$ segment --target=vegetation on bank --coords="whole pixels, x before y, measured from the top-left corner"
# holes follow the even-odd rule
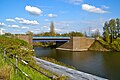
[[[32,66],[41,71],[50,76],[54,75],[48,71],[41,68],[37,65],[36,64],[32,57],[33,56],[35,55],[33,51],[32,46],[31,46],[26,42],[22,40],[11,38],[3,36],[0,36],[0,79],[9,80],[30,80],[24,76],[26,75],[24,75],[18,70],[16,75],[16,70],[14,66],[11,64],[9,60],[10,60],[14,63],[16,63],[16,61],[14,57],[10,55],[11,53],[18,56],[18,57],[23,59],[24,60],[25,60]],[[23,71],[29,75],[33,80],[50,80],[50,79],[34,70],[26,65],[19,61],[18,62],[18,67]],[[3,50],[1,47],[6,48],[7,53],[7,57],[9,57],[5,60],[7,61],[4,61]],[[55,80],[64,80],[65,78],[57,76],[59,77]]]
[[[56,64],[67,67],[73,69],[77,69],[75,67],[71,66],[68,65],[58,61],[52,58],[44,57],[42,58],[40,59],[42,59]]]
[[[111,19],[110,21],[106,22],[105,23],[103,29],[103,40],[101,39],[99,40],[107,49],[115,51],[120,51],[120,19],[116,18],[118,19]]]
[[[4,59],[2,54],[0,54],[0,79],[7,80],[29,80],[26,76],[25,78],[25,74],[24,76],[21,72],[17,70],[17,74],[16,71],[15,67],[7,60],[5,61],[2,59]],[[34,80],[41,80],[39,79],[46,80],[51,80],[49,79],[43,75],[41,74],[40,74],[27,66],[22,64],[19,62],[18,63],[18,67],[27,74]],[[15,63],[15,61],[13,60],[11,61]]]
[[[90,51],[92,48],[92,50],[105,51],[120,51],[120,19],[116,18],[118,19],[111,19],[110,21],[106,22],[105,23],[103,29],[103,36],[100,36],[98,35],[94,37],[99,37],[99,40],[98,38],[96,43],[94,43],[94,45],[90,47]]]

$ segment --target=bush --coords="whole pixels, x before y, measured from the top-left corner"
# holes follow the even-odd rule
[[[120,51],[120,38],[118,38],[114,41],[113,41],[111,45],[114,50],[116,51]]]

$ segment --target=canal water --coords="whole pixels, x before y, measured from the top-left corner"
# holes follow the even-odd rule
[[[36,54],[36,55],[38,58],[43,57],[47,57],[56,59],[56,60],[64,63],[75,67],[77,70],[92,74],[98,76],[106,78],[110,80],[120,80],[120,52],[99,52],[93,51],[77,52],[64,51],[48,48],[34,47]]]

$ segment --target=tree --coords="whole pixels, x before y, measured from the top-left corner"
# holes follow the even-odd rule
[[[84,35],[86,38],[87,36],[87,34],[85,30]]]
[[[114,38],[117,38],[116,33],[116,24],[114,19],[112,19],[109,21],[110,33],[111,43],[112,43]]]
[[[8,36],[12,36],[14,35],[10,33],[6,33],[3,35]]]
[[[33,33],[34,32],[29,31],[28,32],[27,30],[26,35],[31,35],[32,37]]]
[[[103,29],[104,33],[103,31],[103,36],[104,40],[108,43],[110,43],[110,31],[108,30],[110,30],[108,22],[105,22]]]
[[[116,21],[117,31],[116,29],[117,35],[119,38],[120,36],[120,21],[117,17]]]
[[[71,33],[67,33],[61,34],[61,36],[65,36],[74,37],[83,37],[85,35],[80,32],[69,32]]]
[[[108,44],[110,44],[110,37],[108,29],[105,31],[105,39]]]
[[[117,17],[117,19],[112,19],[108,22],[105,22],[103,29],[104,32],[103,33],[104,40],[108,42],[110,41],[111,44],[116,38],[118,38],[120,35],[120,21]],[[110,40],[108,40],[109,37]]]

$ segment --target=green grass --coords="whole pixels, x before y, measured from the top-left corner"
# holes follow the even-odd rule
[[[24,79],[29,80],[27,77],[26,78],[24,74],[22,74],[18,69],[16,74],[16,69],[14,67],[8,60],[4,61],[4,59],[1,53],[0,56],[0,78],[2,78],[6,80],[26,80]],[[18,67],[23,71],[29,75],[33,80],[50,80],[50,79],[39,73],[26,65],[22,64],[19,62],[18,63]],[[11,61],[15,63],[15,60],[14,59]]]

